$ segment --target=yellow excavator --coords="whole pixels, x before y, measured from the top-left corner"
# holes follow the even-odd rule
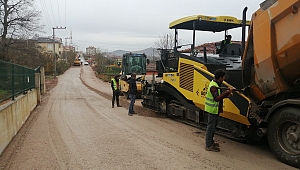
[[[243,20],[228,16],[212,16],[198,15],[185,17],[170,23],[169,28],[175,30],[175,40],[174,49],[161,49],[161,60],[157,62],[157,70],[162,81],[154,83],[145,83],[142,94],[143,106],[178,119],[187,123],[203,126],[207,125],[207,114],[204,110],[205,96],[207,92],[209,83],[214,77],[213,73],[217,69],[222,69],[226,71],[226,82],[222,83],[222,88],[233,87],[237,89],[230,98],[224,99],[223,111],[220,115],[217,126],[218,133],[240,141],[258,141],[266,137],[270,148],[280,161],[300,169],[300,54],[300,10],[300,0],[265,0],[260,7],[252,16],[251,22],[245,20],[247,8],[243,9]],[[195,48],[196,31],[225,32],[225,36],[232,28],[241,28],[242,44],[229,44],[225,46],[226,52],[218,54],[206,54],[205,48],[203,53],[199,53]],[[193,42],[190,53],[179,52],[178,35],[180,30],[193,30]],[[246,28],[249,28],[248,35],[246,42]]]
[[[146,73],[146,66],[148,62],[149,64],[149,59],[147,59],[147,56],[143,53],[144,54],[134,53],[125,53],[127,54],[123,54],[122,63],[122,67],[120,83],[120,90],[126,98],[128,98],[128,94],[129,88],[128,80],[130,77],[132,72],[136,74],[137,93],[136,98],[141,98],[142,86],[143,85],[142,82],[144,80]]]

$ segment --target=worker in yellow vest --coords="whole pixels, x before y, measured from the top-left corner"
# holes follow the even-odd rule
[[[210,83],[207,91],[205,103],[205,111],[207,112],[208,116],[208,121],[206,131],[206,139],[205,137],[206,142],[206,146],[205,150],[219,152],[220,150],[219,145],[220,144],[215,142],[213,138],[214,138],[215,129],[216,127],[219,114],[223,112],[223,99],[232,96],[233,87],[232,89],[230,86],[229,90],[227,90],[223,93],[221,95],[221,90],[217,88],[220,87],[222,83],[225,79],[225,71],[221,69],[217,69],[214,74],[214,78]]]
[[[113,91],[112,104],[112,108],[114,108],[114,103],[116,99],[117,107],[122,107],[119,103],[119,97],[120,93],[119,82],[120,75],[116,75],[115,77],[111,79],[111,87]]]
[[[227,44],[232,44],[232,41],[231,43],[232,36],[231,35],[227,35],[225,41],[224,39],[221,43],[221,47],[220,48],[221,53],[225,53],[226,55],[227,51],[227,47],[226,49]]]

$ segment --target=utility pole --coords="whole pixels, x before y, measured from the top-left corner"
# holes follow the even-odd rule
[[[70,33],[70,38],[71,40],[70,45],[72,46],[73,45],[72,40],[72,30]]]
[[[78,48],[79,46],[75,44],[72,46],[77,47],[77,51],[76,49],[75,47],[75,52],[77,53],[78,52]]]
[[[54,28],[53,26],[52,30],[53,28],[53,50],[54,64],[54,78],[56,78],[56,61],[55,46],[55,29],[66,29],[66,27],[58,27]]]
[[[68,60],[67,55],[67,53],[69,49],[69,46],[67,51],[67,45],[68,47],[67,43],[67,39],[72,39],[70,37],[66,37],[65,40],[65,56],[66,64],[68,62],[67,58]]]
[[[153,63],[155,63],[154,52],[154,48],[152,47],[153,52],[152,50],[153,54],[152,52],[153,59]]]

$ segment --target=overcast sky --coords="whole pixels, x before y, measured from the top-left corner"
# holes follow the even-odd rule
[[[133,51],[141,50],[151,47],[155,47],[155,43],[165,34],[174,33],[174,30],[168,29],[169,23],[180,18],[193,15],[201,15],[218,16],[223,15],[236,17],[242,19],[242,11],[244,7],[248,7],[247,19],[251,19],[252,13],[256,11],[263,0],[35,0],[35,7],[40,11],[42,16],[41,23],[45,25],[44,30],[46,34],[39,33],[40,36],[52,36],[52,27],[66,27],[66,29],[55,29],[55,35],[63,39],[64,45],[66,38],[70,37],[72,31],[72,42],[80,50],[85,50],[86,47],[93,46],[104,51],[124,50]],[[196,40],[198,45],[208,42],[214,42],[222,39],[224,34],[203,33],[197,32]],[[192,43],[192,32],[179,32],[179,38],[183,44]],[[229,33],[233,35],[233,40],[241,40],[240,30],[235,30]],[[67,39],[68,45],[71,40]]]

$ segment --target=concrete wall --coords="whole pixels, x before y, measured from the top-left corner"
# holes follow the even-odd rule
[[[25,94],[23,94],[15,98],[15,100],[10,101],[2,105],[0,105],[0,156],[10,142],[17,133],[22,126],[30,115],[31,111],[41,102],[41,95],[45,93],[46,92],[45,81],[44,69],[42,66],[41,71],[41,73],[35,73],[35,89],[33,89]]]
[[[18,96],[14,101],[11,101],[0,106],[0,155],[4,150],[25,122],[29,116],[32,110],[37,106],[38,102],[38,90],[34,89],[32,91],[28,91],[28,93],[23,95]]]

